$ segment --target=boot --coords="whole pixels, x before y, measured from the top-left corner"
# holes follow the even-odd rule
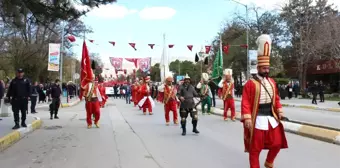
[[[21,122],[21,126],[26,128],[27,126],[24,120]]]
[[[11,129],[19,129],[20,127],[19,123],[17,122],[15,122],[15,126]]]
[[[58,119],[60,118],[56,115],[58,115],[58,111],[55,111],[54,119]]]
[[[186,134],[186,121],[181,121],[182,131],[182,136],[185,136]]]
[[[197,134],[200,132],[197,130],[197,123],[198,121],[197,120],[193,120],[192,122],[193,126],[193,132]]]
[[[53,112],[51,112],[50,115],[50,119],[53,120]]]

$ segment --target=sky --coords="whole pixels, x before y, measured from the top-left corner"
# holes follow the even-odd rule
[[[86,34],[86,41],[90,52],[98,53],[104,63],[106,68],[110,68],[109,57],[137,58],[152,57],[152,64],[156,63],[160,61],[163,49],[163,34],[165,34],[167,44],[174,44],[173,48],[168,50],[168,54],[171,60],[177,60],[175,59],[194,61],[195,52],[201,51],[202,46],[209,45],[214,38],[221,29],[226,20],[231,20],[236,12],[245,16],[245,7],[230,0],[129,0],[118,0],[118,2],[92,9],[87,15],[81,18],[86,24],[92,28],[94,32],[90,34]],[[252,6],[260,7],[265,10],[277,10],[284,4],[286,0],[238,0],[238,2]],[[72,49],[80,60],[81,54],[83,37],[76,38],[76,45]],[[133,50],[128,43],[136,43],[137,51]],[[147,44],[156,44],[152,51]],[[193,51],[188,50],[187,45],[193,45]],[[113,47],[108,41],[113,41],[117,44]],[[92,44],[87,40],[95,40]],[[84,8],[79,6],[77,8]]]

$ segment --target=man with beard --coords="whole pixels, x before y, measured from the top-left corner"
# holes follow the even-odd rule
[[[243,91],[241,107],[241,120],[244,125],[244,139],[245,151],[249,153],[250,168],[260,168],[259,158],[260,152],[264,149],[269,149],[264,167],[269,168],[274,168],[273,164],[276,157],[280,150],[284,148],[288,148],[287,142],[284,131],[283,125],[279,120],[284,118],[277,87],[275,81],[271,78],[268,77],[269,73],[270,65],[271,39],[269,35],[265,34],[259,36],[256,42],[258,46],[258,67],[257,65],[258,74],[248,81],[245,85]]]
[[[176,98],[177,91],[175,87],[175,86],[172,85],[173,80],[172,73],[171,75],[170,73],[166,75],[165,84],[161,85],[158,89],[159,92],[163,92],[162,93],[164,96],[162,101],[164,104],[165,115],[166,125],[169,125],[170,121],[170,117],[169,115],[171,110],[173,113],[173,120],[175,125],[179,124],[178,123],[177,104],[177,96]]]
[[[196,97],[198,97],[198,95],[195,89],[190,83],[190,78],[187,73],[184,79],[184,84],[182,84],[179,88],[178,96],[181,102],[180,109],[181,124],[182,130],[182,135],[185,136],[186,134],[186,120],[189,114],[190,114],[191,118],[192,118],[193,130],[194,133],[198,134],[200,132],[197,130],[198,116],[197,111],[194,111],[194,109],[195,103],[193,98]]]
[[[143,114],[146,115],[146,112],[148,108],[149,115],[153,115],[152,110],[154,106],[154,102],[151,96],[151,90],[149,85],[150,79],[150,77],[148,76],[144,78],[144,82],[141,86],[140,89],[141,99],[138,104],[143,110]]]
[[[230,109],[231,111],[231,117],[232,121],[235,121],[235,111],[234,94],[234,84],[232,80],[232,69],[225,69],[224,72],[225,77],[220,81],[219,86],[221,89],[222,87],[222,97],[221,97],[224,102],[224,120],[226,121],[228,120],[227,115],[228,110]]]

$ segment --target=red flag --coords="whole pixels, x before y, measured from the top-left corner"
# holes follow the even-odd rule
[[[241,44],[240,47],[243,48],[248,48],[248,45],[246,44]]]
[[[169,44],[168,46],[169,48],[173,48],[174,46],[174,44]]]
[[[148,44],[148,47],[149,45],[151,49],[153,49],[155,44]]]
[[[192,51],[193,45],[187,45],[187,48],[191,51]]]
[[[127,72],[127,70],[126,69],[123,70],[124,72],[125,75]]]
[[[227,54],[229,53],[229,45],[228,44],[225,46],[223,46],[223,51],[226,55]]]
[[[93,40],[88,40],[92,43],[95,41]]]
[[[113,45],[114,46],[115,46],[115,42],[113,41],[109,41],[109,43]]]
[[[209,53],[211,49],[211,46],[205,46],[206,54],[210,54]]]
[[[89,53],[87,48],[85,40],[84,39],[83,46],[82,54],[81,67],[81,74],[80,78],[81,84],[81,88],[84,89],[86,85],[87,84],[91,82],[93,78],[93,75],[91,67],[91,62],[89,57]],[[79,95],[79,98],[82,99],[83,95],[83,94],[82,90]]]
[[[134,43],[129,43],[129,44],[136,52],[137,49],[135,47],[136,44]]]
[[[76,40],[74,36],[71,35],[67,37],[70,42],[75,42]]]

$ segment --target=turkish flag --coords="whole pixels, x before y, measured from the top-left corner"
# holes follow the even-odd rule
[[[95,41],[93,40],[88,40],[92,43]]]
[[[193,45],[187,45],[187,48],[191,51],[192,51]]]
[[[134,43],[129,43],[130,46],[136,51],[137,50],[135,46],[137,45]]]
[[[114,46],[115,46],[115,42],[113,41],[109,41],[109,43],[113,45]]]
[[[206,54],[210,54],[209,53],[211,49],[211,46],[205,46],[206,52]]]
[[[169,48],[173,48],[174,46],[174,44],[169,44],[168,46]]]
[[[93,75],[91,67],[91,62],[89,57],[89,53],[87,48],[85,40],[84,39],[83,46],[82,54],[81,67],[81,73],[80,77],[81,85],[81,89],[84,89],[86,85],[92,81],[93,77]],[[83,94],[82,90],[79,95],[79,98],[82,99],[83,95]]]
[[[147,44],[149,45],[151,49],[153,49],[155,44]]]
[[[75,42],[76,40],[74,36],[71,35],[67,37],[70,42]]]

